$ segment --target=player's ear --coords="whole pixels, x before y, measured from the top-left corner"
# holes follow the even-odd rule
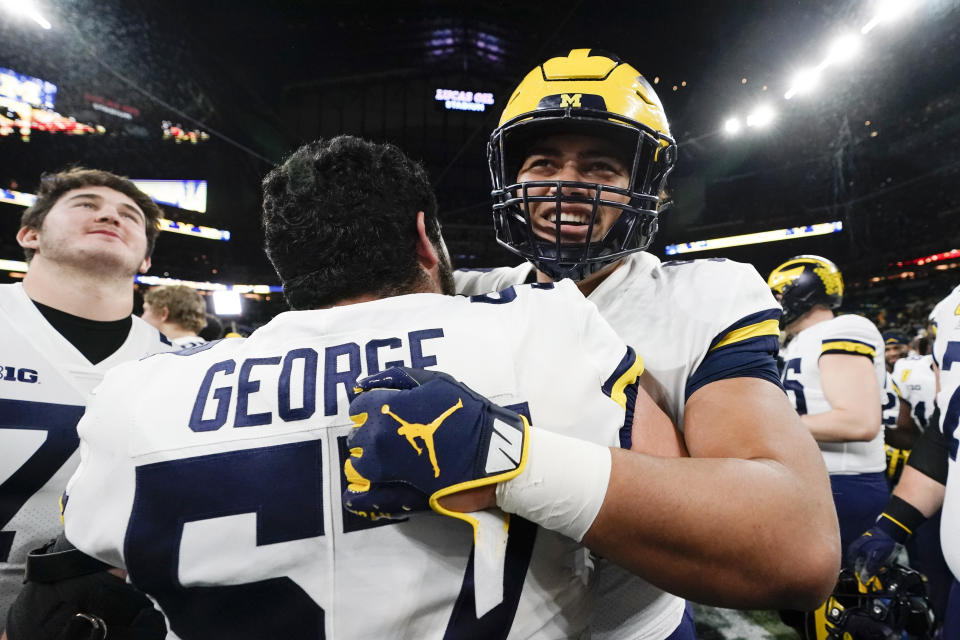
[[[22,247],[36,250],[39,244],[39,230],[25,226],[20,228],[16,236],[18,244]]]
[[[437,267],[439,260],[437,250],[433,243],[428,236],[425,227],[425,213],[421,210],[417,215],[417,240],[416,247],[418,262],[423,269],[429,272]]]
[[[146,257],[141,264],[139,268],[139,273],[143,274],[147,273],[151,266],[151,257]]]

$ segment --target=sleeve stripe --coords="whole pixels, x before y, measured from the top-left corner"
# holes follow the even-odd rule
[[[779,336],[779,320],[782,313],[781,308],[775,308],[747,315],[729,326],[715,336],[710,345],[711,350],[760,335],[774,335]],[[767,333],[772,324],[765,324],[769,321],[774,321],[777,325],[777,330],[772,333]],[[739,331],[746,330],[754,327],[754,331],[748,334],[739,334],[734,338],[734,334]]]
[[[637,381],[644,370],[643,359],[629,346],[625,355],[613,373],[602,386],[602,391],[625,410],[627,409],[627,396],[626,389]]]
[[[866,356],[872,359],[876,356],[876,350],[872,345],[859,341],[850,339],[846,340],[841,339],[839,340],[823,340],[821,355],[828,353],[847,353]]]
[[[895,392],[898,397],[902,399],[903,395],[899,387],[896,382],[896,381],[891,378],[891,383]]]
[[[760,336],[780,336],[779,320],[770,319],[743,327],[729,332],[723,339],[710,349],[713,350],[735,343],[752,338]]]

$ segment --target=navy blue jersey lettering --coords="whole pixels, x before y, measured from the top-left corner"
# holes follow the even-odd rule
[[[237,407],[234,427],[243,427],[265,425],[271,423],[272,415],[269,411],[253,414],[248,414],[249,396],[259,391],[260,387],[260,380],[250,378],[254,367],[259,366],[278,365],[281,360],[280,356],[266,358],[253,358],[245,360],[241,366],[237,388]]]
[[[431,339],[441,338],[444,334],[441,328],[411,331],[408,335],[410,343],[411,367],[424,369],[438,364],[435,355],[423,355],[423,341]]]
[[[205,420],[202,418],[215,376],[220,372],[229,375],[234,372],[236,363],[233,359],[214,364],[207,370],[200,387],[190,418],[189,427],[196,432],[217,430],[225,424],[228,415],[232,390],[231,386],[217,388],[212,395],[212,399],[217,402],[215,418]]]
[[[316,407],[316,383],[318,360],[318,353],[313,348],[302,348],[292,350],[285,355],[278,385],[278,415],[285,422],[307,419],[315,413]],[[291,378],[295,361],[303,361],[303,375],[302,406],[295,408],[291,408]]]

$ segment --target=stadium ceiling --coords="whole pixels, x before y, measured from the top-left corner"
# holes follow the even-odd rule
[[[841,203],[866,196],[868,180],[887,188],[925,175],[912,152],[903,174],[866,175],[864,163],[835,167],[839,148],[851,159],[874,147],[894,165],[906,144],[926,149],[937,142],[933,126],[905,132],[903,118],[952,122],[952,107],[935,106],[955,94],[960,58],[954,54],[960,13],[956,0],[899,0],[895,6],[913,8],[893,17],[880,0],[731,1],[718,3],[557,0],[553,2],[345,1],[235,0],[225,12],[219,4],[169,0],[132,3],[115,0],[30,0],[34,11],[51,25],[47,30],[32,14],[0,20],[0,66],[57,84],[59,101],[71,94],[85,98],[99,118],[118,118],[105,135],[53,142],[0,139],[0,187],[34,190],[40,172],[81,160],[136,177],[205,179],[209,184],[209,207],[202,224],[232,231],[223,269],[242,263],[247,270],[238,281],[270,281],[270,268],[259,252],[259,181],[273,163],[310,138],[337,130],[397,142],[423,161],[437,185],[445,223],[489,228],[489,189],[483,147],[509,91],[536,62],[576,46],[616,51],[654,82],[681,146],[680,162],[671,182],[675,206],[661,225],[659,245],[802,225],[842,218]],[[759,190],[782,183],[784,196],[798,201],[784,213],[750,200]],[[819,65],[831,55],[836,64],[822,70],[816,92],[798,91],[796,72]],[[830,45],[848,33],[860,34],[861,55],[841,65],[843,51]],[[491,95],[493,105],[469,100],[435,100],[439,90]],[[737,116],[744,131],[734,138],[722,134],[724,122]],[[131,140],[110,137],[122,128],[149,135]],[[479,250],[465,243],[452,248],[457,255],[476,255]],[[789,191],[801,175],[810,175],[814,185]],[[854,187],[832,187],[840,171]],[[492,249],[476,260],[508,258]],[[161,139],[160,126],[180,134]],[[765,130],[746,131],[751,124],[769,123]],[[458,112],[444,107],[447,101],[466,108]],[[856,238],[858,224],[844,226]],[[330,121],[337,110],[350,116]],[[756,112],[765,104],[775,113]],[[137,112],[132,122],[119,119]]]

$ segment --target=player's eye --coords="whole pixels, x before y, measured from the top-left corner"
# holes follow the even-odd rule
[[[547,168],[552,166],[554,164],[550,158],[542,157],[531,159],[528,163],[528,169],[534,169]]]

